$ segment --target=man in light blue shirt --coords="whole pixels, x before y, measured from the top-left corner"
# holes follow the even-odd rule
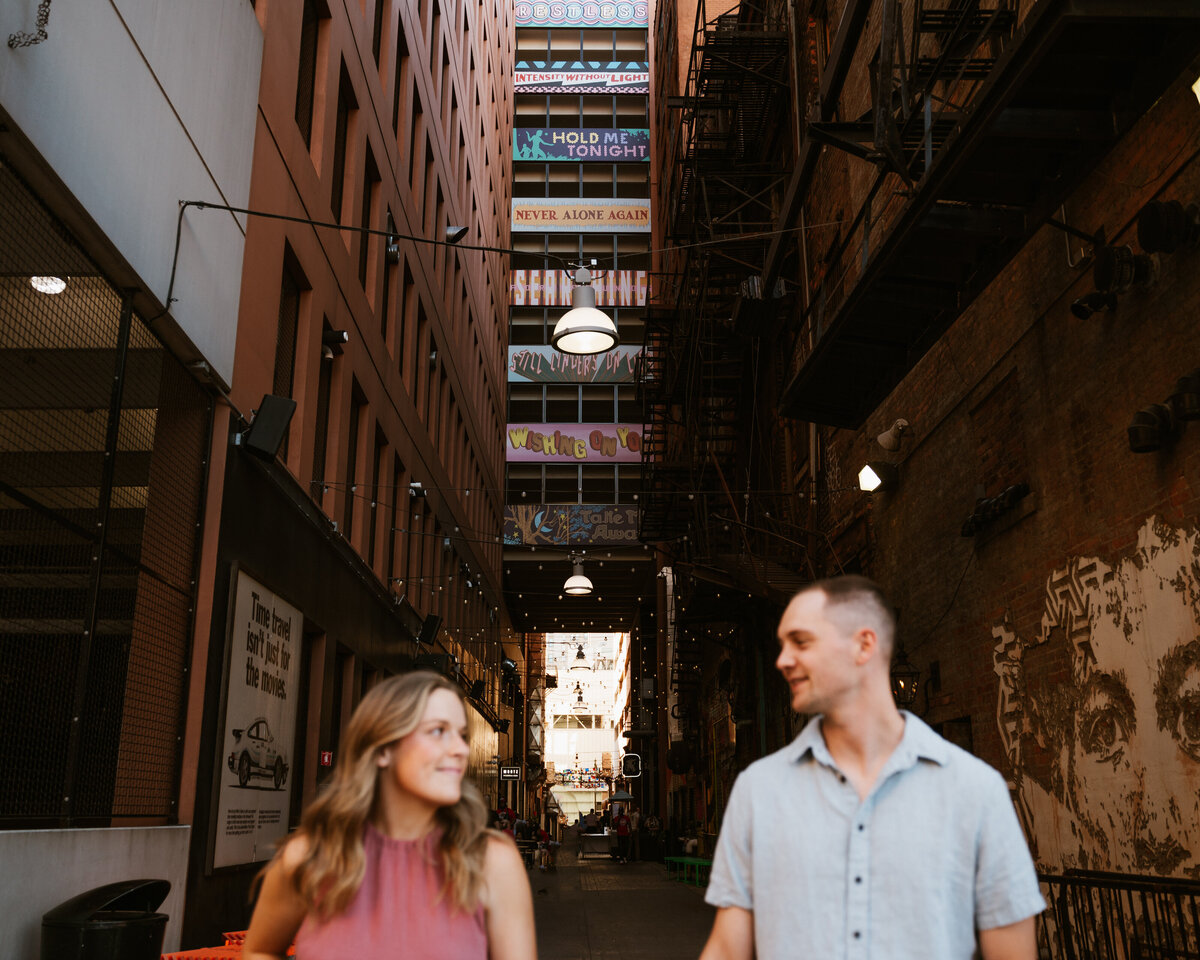
[[[724,818],[706,898],[719,911],[701,960],[777,960],[804,957],[827,960],[1035,960],[1034,918],[1044,907],[1032,861],[1002,777],[993,768],[937,736],[916,716],[897,710],[890,691],[889,668],[895,632],[894,616],[878,585],[860,576],[815,582],[794,597],[780,621],[777,667],[790,687],[793,710],[815,716],[791,745],[751,765],[736,781]]]

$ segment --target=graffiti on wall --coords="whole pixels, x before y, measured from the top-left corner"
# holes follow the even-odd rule
[[[1013,772],[1016,803],[1039,865],[1051,869],[1081,868],[1200,879],[1200,533],[1151,518],[1140,530],[1136,550],[1113,563],[1091,556],[1072,557],[1048,578],[1040,631],[1030,637],[1019,636],[1008,619],[993,628],[995,669],[999,678],[998,721],[1002,742]]]

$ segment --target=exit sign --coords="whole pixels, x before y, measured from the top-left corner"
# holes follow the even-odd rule
[[[501,766],[500,771],[500,780],[505,781],[520,781],[520,766]]]

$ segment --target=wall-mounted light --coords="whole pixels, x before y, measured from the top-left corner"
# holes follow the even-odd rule
[[[464,238],[469,230],[468,226],[462,225],[447,225],[445,232],[445,239],[448,244],[456,244]]]
[[[349,340],[349,331],[325,329],[322,333],[322,353],[327,360],[342,354],[344,346]]]
[[[1200,206],[1191,203],[1185,207],[1180,201],[1155,201],[1146,205],[1138,215],[1137,230],[1139,246],[1148,253],[1159,253],[1172,254],[1181,247],[1187,245],[1195,246],[1200,245]]]
[[[920,673],[919,669],[908,661],[903,646],[899,646],[896,651],[890,671],[890,681],[894,700],[899,708],[909,708],[914,704],[916,699]]]
[[[870,461],[859,471],[858,478],[859,488],[865,492],[886,491],[894,489],[898,481],[898,470],[895,465],[882,461]]]
[[[1135,254],[1131,246],[1100,246],[1095,252],[1093,276],[1097,290],[1103,293],[1122,294],[1134,286],[1150,286],[1158,279],[1158,263],[1156,258],[1148,254]]]
[[[438,365],[438,352],[436,348],[432,348],[430,352],[428,360],[430,370],[436,370]]]
[[[1178,379],[1174,388],[1168,399],[1168,403],[1176,419],[1182,421],[1200,420],[1200,368]]]
[[[67,284],[65,279],[55,276],[30,276],[29,281],[34,290],[47,295],[56,295],[62,293],[66,288]]]
[[[1135,453],[1146,453],[1158,451],[1175,440],[1178,434],[1178,424],[1171,407],[1165,404],[1157,403],[1148,406],[1137,412],[1127,429],[1130,450]]]
[[[575,274],[571,298],[572,308],[559,319],[551,337],[552,346],[561,352],[577,355],[591,355],[603,353],[617,346],[619,339],[615,325],[609,317],[595,307],[595,291],[591,284],[591,272],[585,267],[580,267]]]
[[[901,418],[895,420],[887,430],[877,436],[876,441],[883,449],[893,452],[900,449],[902,438],[910,431],[910,423],[906,420]]]
[[[409,489],[410,497],[417,498],[423,498],[427,496],[427,492],[423,487],[422,483],[418,481],[413,481],[409,483]]]
[[[1082,320],[1087,320],[1096,313],[1109,312],[1115,310],[1117,303],[1117,296],[1113,293],[1103,293],[1099,291],[1094,291],[1073,301],[1070,308],[1072,314]]]

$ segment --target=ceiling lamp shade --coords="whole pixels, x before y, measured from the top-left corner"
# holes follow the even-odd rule
[[[571,296],[572,308],[559,319],[551,337],[551,345],[561,352],[576,355],[592,355],[605,352],[618,345],[619,340],[615,324],[607,315],[595,307],[595,292],[591,284],[591,273],[585,268],[581,268],[576,272]]]
[[[573,575],[566,580],[563,586],[563,591],[569,595],[578,596],[585,596],[591,594],[593,590],[593,585],[590,579],[584,575],[582,561],[576,559],[573,564]]]

